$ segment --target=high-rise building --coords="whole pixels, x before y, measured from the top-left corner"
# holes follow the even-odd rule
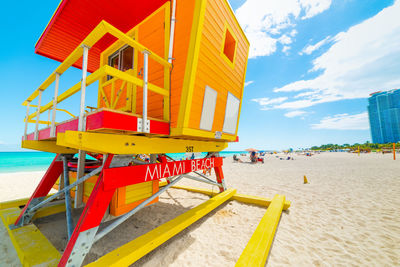
[[[368,109],[370,125],[372,140],[375,143],[387,143],[396,142],[400,141],[400,89],[389,90],[391,91],[381,92],[377,92],[370,94],[368,101],[369,102]]]

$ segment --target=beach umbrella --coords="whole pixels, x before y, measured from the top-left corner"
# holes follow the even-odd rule
[[[245,151],[251,152],[255,151],[253,152],[256,152],[260,151],[254,148],[247,148],[249,149],[245,149]]]

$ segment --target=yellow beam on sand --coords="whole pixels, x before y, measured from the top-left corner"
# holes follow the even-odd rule
[[[33,223],[13,230],[9,229],[9,224],[14,223],[21,211],[19,208],[10,208],[8,209],[0,210],[0,215],[2,222],[6,228],[19,258],[21,262],[22,266],[56,266],[61,256],[57,250],[38,229]]]
[[[0,205],[0,210],[4,209],[13,208],[18,208],[18,207],[26,205],[29,199],[28,198],[24,198],[22,199],[18,199],[9,201],[1,202]]]
[[[127,266],[133,263],[168,240],[207,214],[217,207],[231,198],[236,193],[236,189],[228,189],[205,202],[170,221],[143,235],[105,255],[96,261],[87,265],[88,266]]]
[[[193,152],[211,151],[216,152],[223,150],[228,146],[228,142],[214,141],[202,141],[164,138],[144,136],[139,136],[116,134],[111,134],[71,131],[67,131],[64,133],[59,133],[57,136],[57,145],[67,147],[78,149],[91,152],[106,154],[151,154],[174,153],[185,152],[189,146]]]
[[[53,206],[45,207],[44,207],[38,210],[35,214],[33,218],[34,219],[40,218],[63,212],[65,211],[65,206],[64,202]],[[0,210],[2,210],[12,208],[18,208],[25,205],[29,200],[29,198],[22,198],[24,199],[19,199],[3,202],[0,203]],[[51,196],[53,194],[49,194],[46,198]]]
[[[271,203],[256,229],[238,260],[235,266],[240,267],[255,266],[264,267],[268,256],[271,245],[273,241],[274,237],[281,215],[285,200],[285,196],[281,195],[275,195]]]
[[[260,197],[247,195],[241,194],[235,194],[232,198],[232,200],[234,200],[245,203],[268,207],[270,206],[273,200],[274,199]],[[283,210],[288,210],[292,202],[284,200]]]
[[[27,140],[23,140],[21,146],[23,148],[31,149],[41,151],[60,154],[74,154],[78,152],[76,149],[68,148],[69,147],[58,146],[55,141],[41,141]]]
[[[268,207],[273,199],[267,198],[254,196],[236,193],[234,196],[232,196],[231,200],[235,200],[241,202],[249,204],[260,205],[258,206]],[[213,190],[200,188],[184,186],[172,186],[172,188],[179,189],[181,189],[193,192],[205,194],[211,196],[218,194],[218,190]],[[286,210],[290,208],[291,202],[289,201],[285,201],[284,203],[283,210]],[[164,186],[161,183],[160,186]]]

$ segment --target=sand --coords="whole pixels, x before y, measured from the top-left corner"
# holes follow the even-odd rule
[[[280,160],[273,155],[266,156],[265,164],[233,163],[232,158],[226,158],[223,163],[227,186],[237,189],[241,193],[270,197],[277,193],[285,195],[292,203],[289,211],[283,213],[268,260],[268,266],[394,266],[400,263],[400,164],[400,160],[393,161],[391,155],[373,154],[323,153],[310,157],[294,155],[294,160]],[[132,266],[233,266],[264,213],[266,209],[230,201],[138,261]],[[176,189],[171,189],[161,197],[159,202],[140,211],[118,228],[94,245],[85,262],[91,261],[205,201],[209,197]],[[29,174],[0,174],[0,201],[29,196],[43,173],[36,172]],[[40,219],[35,222],[41,230],[58,249],[62,250],[66,243],[66,229],[62,221],[65,216],[61,214]],[[204,187],[211,187],[192,181],[184,180],[180,184]],[[303,175],[307,176],[310,184],[303,184]],[[76,223],[79,214],[78,210],[74,211]],[[243,161],[248,161],[248,157],[242,157]],[[9,182],[14,184],[11,188]]]

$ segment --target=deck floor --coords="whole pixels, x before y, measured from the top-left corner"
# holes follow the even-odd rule
[[[138,131],[138,118],[141,118],[141,115],[109,109],[99,109],[88,114],[86,121],[86,131],[94,132],[111,133],[138,134],[144,134]],[[148,118],[150,125],[150,134],[157,135],[169,135],[170,133],[169,122],[153,118]],[[78,131],[78,117],[62,122],[61,122],[56,125],[56,134],[63,133],[68,130],[73,131]],[[50,136],[50,127],[45,127],[47,128],[40,129],[38,133],[38,140],[51,140],[56,138]],[[26,140],[35,140],[34,132],[27,135]]]

